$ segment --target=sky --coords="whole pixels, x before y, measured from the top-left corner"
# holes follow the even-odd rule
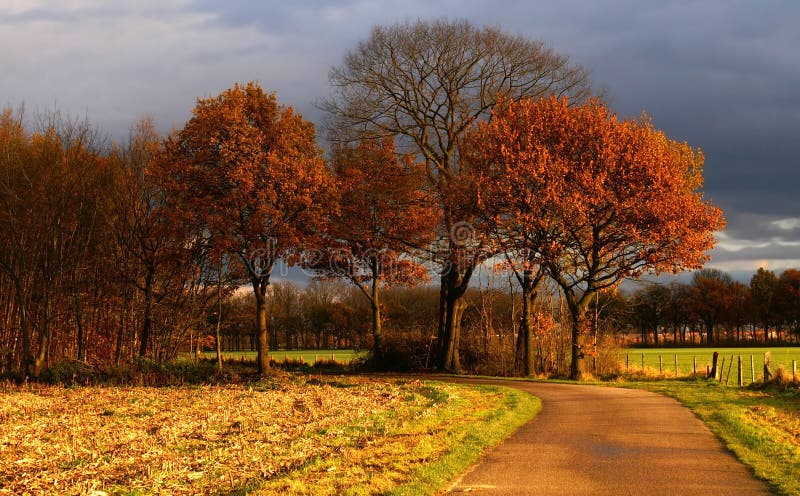
[[[293,106],[308,119],[319,123],[321,116],[314,104],[328,94],[327,74],[358,42],[367,38],[372,26],[424,19],[462,19],[538,39],[589,69],[594,86],[604,89],[615,112],[626,117],[647,113],[668,136],[701,148],[705,154],[705,196],[723,209],[728,222],[709,265],[746,280],[758,266],[778,271],[800,265],[800,61],[800,3],[795,0],[720,0],[643,2],[639,0],[485,1],[272,1],[150,0],[115,2],[100,0],[0,0],[0,106],[25,106],[27,116],[56,107],[69,115],[86,118],[118,141],[124,141],[131,125],[143,115],[153,116],[163,132],[183,126],[198,97],[213,96],[237,82],[257,81],[267,90],[276,92],[281,103]]]

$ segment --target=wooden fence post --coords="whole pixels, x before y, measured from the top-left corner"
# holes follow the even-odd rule
[[[738,378],[737,382],[739,387],[743,386],[742,367],[742,360],[741,355],[738,356],[737,369],[737,373],[738,371],[737,378]]]
[[[696,378],[697,376],[697,360],[696,356],[693,356],[693,377]]]
[[[752,354],[750,356],[751,380],[751,383],[755,383],[754,363],[754,358]]]
[[[629,369],[629,353],[626,353],[626,373]]]
[[[796,365],[796,360],[792,360],[792,381],[795,382],[796,382],[796,369],[797,369]]]
[[[663,376],[663,361],[662,356],[663,355],[659,354],[659,375]]]
[[[719,371],[719,376],[718,381],[721,382],[724,374],[725,357],[723,357]]]
[[[712,366],[710,372],[707,373],[707,378],[711,378],[716,379],[717,377],[717,365],[719,357],[719,353],[715,351],[716,352],[713,352],[712,362]]]
[[[764,383],[767,383],[771,379],[772,375],[770,369],[770,364],[771,352],[765,352],[764,355],[763,378]]]

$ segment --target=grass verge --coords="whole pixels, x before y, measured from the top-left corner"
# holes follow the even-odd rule
[[[504,397],[498,408],[485,411],[477,417],[477,424],[482,427],[475,430],[475,424],[466,423],[457,431],[448,433],[446,441],[450,448],[442,457],[435,461],[421,466],[412,475],[412,481],[396,488],[388,493],[394,495],[407,495],[430,494],[445,486],[468,467],[475,463],[483,452],[488,448],[495,446],[521,426],[533,418],[541,408],[541,400],[533,396],[514,389],[479,386],[477,390],[495,394],[500,390]]]
[[[800,394],[797,390],[778,388],[756,389],[729,387],[713,381],[697,380],[664,380],[660,381],[619,382],[617,386],[643,389],[667,395],[676,399],[692,410],[723,442],[742,462],[751,467],[756,476],[768,482],[779,494],[800,495],[800,407]]]
[[[503,388],[484,388],[407,379],[275,373],[271,378],[252,384],[155,388],[131,387],[0,386],[0,494],[48,493],[73,494],[426,494],[440,489],[477,458],[484,449],[495,444],[536,413],[539,401],[526,394]]]

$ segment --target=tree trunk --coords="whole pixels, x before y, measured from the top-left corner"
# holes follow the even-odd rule
[[[459,351],[461,324],[461,316],[463,312],[463,303],[459,297],[448,296],[446,303],[445,334],[444,347],[440,366],[441,370],[457,373],[461,371]]]
[[[126,289],[123,300],[123,306],[121,310],[119,326],[117,336],[115,354],[115,365],[119,365],[121,360],[122,355],[123,341],[126,324],[126,320],[129,302],[129,295]]]
[[[84,332],[82,308],[82,305],[79,297],[77,291],[73,289],[75,293],[73,301],[74,307],[77,330],[77,334],[76,338],[77,342],[77,352],[76,359],[79,361],[85,361]]]
[[[588,375],[586,368],[586,355],[585,351],[588,345],[587,334],[583,328],[585,323],[585,315],[573,315],[571,319],[571,334],[572,340],[571,357],[570,378],[574,380],[579,380],[584,378]]]
[[[440,294],[439,339],[439,354],[438,367],[440,371],[461,372],[459,351],[461,322],[465,305],[462,298],[466,292],[474,267],[467,267],[462,274],[458,272],[458,268],[452,264],[441,277],[442,288]]]
[[[25,369],[25,373],[29,373],[29,366],[32,366],[34,360],[32,350],[32,331],[26,305],[27,303],[24,297],[21,284],[17,281],[15,281],[16,292],[18,301],[20,330],[22,335],[23,357],[23,368]]]
[[[256,302],[256,327],[258,372],[263,375],[267,373],[270,369],[269,354],[269,340],[267,324],[266,289],[269,283],[267,278],[263,277],[253,277],[252,281]]]
[[[532,316],[533,308],[537,293],[536,294],[541,277],[534,278],[532,271],[526,269],[523,273],[522,288],[522,312],[518,337],[517,348],[517,356],[522,366],[521,368],[524,376],[531,376],[535,374],[534,330],[533,329]]]
[[[373,354],[373,359],[376,367],[381,367],[384,359],[384,348],[382,334],[381,314],[380,305],[380,276],[373,274],[371,293],[372,325],[373,343],[374,341]]]
[[[523,288],[522,311],[520,337],[522,340],[522,372],[525,377],[535,375],[535,365],[534,360],[535,356],[533,348],[532,310],[533,302],[535,295],[531,293],[530,289]]]
[[[442,275],[440,279],[440,289],[438,315],[437,330],[437,355],[436,359],[439,370],[443,370],[444,366],[444,351],[449,340],[446,323],[448,313],[447,306],[448,285],[445,279],[445,275]]]
[[[43,324],[39,336],[39,348],[33,359],[33,360],[29,367],[29,373],[34,377],[39,377],[42,371],[44,370],[47,358],[47,353],[50,342],[51,332],[51,302],[49,296],[45,296],[45,306]]]
[[[593,343],[590,337],[590,326],[587,325],[586,316],[590,299],[592,293],[587,291],[578,299],[572,292],[564,291],[571,319],[571,336],[572,340],[571,353],[570,378],[574,380],[579,380],[588,376],[586,365],[586,353],[587,349],[593,348]]]
[[[216,337],[216,352],[217,366],[219,371],[222,371],[223,365],[222,359],[221,340],[222,303],[222,262],[220,261],[218,268],[217,294],[218,302],[218,312],[215,337]]]
[[[150,338],[152,323],[153,286],[154,270],[149,268],[146,276],[144,292],[145,304],[143,319],[144,319],[143,324],[140,345],[139,354],[140,358],[146,356],[148,349]]]
[[[197,338],[195,342],[195,351],[194,349],[195,357],[195,363],[199,363],[202,358],[203,354],[202,343],[202,336],[201,332],[198,332]]]

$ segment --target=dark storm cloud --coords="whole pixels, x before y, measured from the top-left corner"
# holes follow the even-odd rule
[[[594,82],[608,89],[614,107],[620,114],[637,116],[645,110],[667,134],[702,148],[707,153],[707,195],[735,216],[746,212],[788,216],[800,213],[793,189],[798,180],[798,159],[800,152],[800,72],[800,4],[793,1],[760,2],[738,1],[686,1],[645,4],[637,1],[540,3],[536,2],[446,2],[437,4],[377,2],[308,2],[301,4],[266,4],[259,8],[246,1],[221,4],[203,1],[195,4],[198,8],[214,11],[224,23],[256,25],[266,30],[284,33],[299,29],[299,35],[323,38],[337,32],[337,37],[326,39],[325,44],[337,46],[342,53],[352,44],[342,44],[358,33],[362,39],[372,24],[398,22],[419,17],[464,17],[475,23],[497,25],[525,35],[540,38],[592,69]],[[303,33],[307,24],[314,30]]]
[[[314,121],[320,117],[313,104],[327,93],[327,72],[360,40],[366,39],[372,26],[425,18],[460,18],[540,39],[589,68],[597,88],[605,88],[614,109],[622,116],[638,116],[645,110],[669,136],[702,148],[706,155],[706,196],[725,210],[729,226],[713,259],[719,268],[800,259],[798,229],[782,229],[775,221],[800,217],[800,205],[796,193],[800,172],[800,2],[724,0],[642,2],[637,0],[536,2],[504,1],[379,2],[366,0],[338,1],[276,2],[191,0],[145,1],[135,4],[85,0],[67,3],[31,0],[0,7],[0,44],[16,48],[0,54],[0,103],[46,105],[56,102],[68,112],[88,115],[118,138],[138,115],[151,112],[166,126],[183,123],[196,97],[213,94],[237,81],[256,80]]]

